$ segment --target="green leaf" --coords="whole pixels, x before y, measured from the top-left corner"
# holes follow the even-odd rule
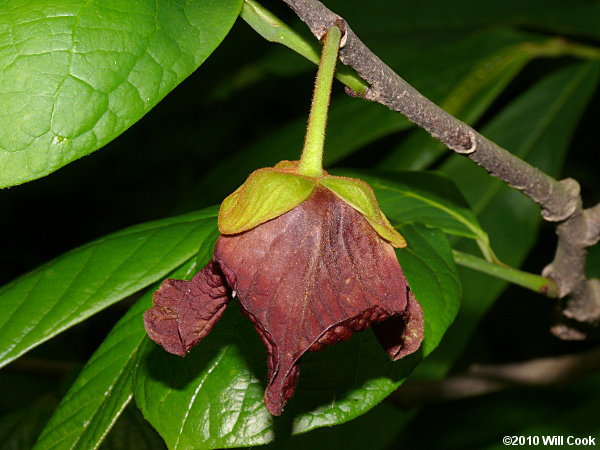
[[[272,439],[272,419],[263,403],[265,371],[260,365],[265,365],[266,355],[261,343],[249,320],[242,316],[236,305],[231,305],[207,337],[184,358],[169,354],[159,347],[147,340],[135,376],[134,391],[135,401],[145,417],[163,438],[170,449],[231,447],[264,443]]]
[[[412,290],[422,306],[426,317],[425,328],[425,337],[422,348],[424,357],[428,355],[439,345],[446,330],[452,323],[458,311],[462,290],[461,285],[450,247],[444,235],[438,230],[420,227],[416,224],[408,224],[398,227],[409,243],[405,249],[397,250],[398,258]]]
[[[317,183],[315,179],[276,168],[265,168],[254,171],[240,187],[223,201],[219,214],[219,229],[222,234],[234,234],[249,230],[260,224],[277,217],[289,211],[308,198],[315,188]]]
[[[146,338],[146,334],[143,323],[143,312],[152,306],[152,298],[156,284],[124,315],[84,367],[46,426],[35,445],[35,449],[67,448],[84,450],[98,447],[132,397],[133,387],[133,375],[138,351]],[[189,279],[199,270],[206,261],[199,261],[194,258],[170,274],[170,277]],[[212,249],[216,236],[215,232],[206,235],[201,245],[203,249]]]
[[[358,333],[349,341],[306,356],[302,364],[302,375],[295,395],[281,417],[276,418],[270,415],[262,403],[266,377],[266,352],[251,323],[233,304],[210,334],[184,358],[168,354],[154,344],[147,345],[136,374],[135,398],[144,415],[163,437],[169,448],[223,448],[256,445],[322,427],[346,422],[368,411],[400,385],[419,361],[436,347],[458,308],[461,291],[450,248],[442,231],[406,224],[400,229],[409,243],[408,249],[397,250],[410,285],[425,311],[426,337],[421,351],[398,362],[390,362],[371,332]]]
[[[208,237],[215,232],[214,221],[216,209],[208,209],[173,218],[146,223],[111,234],[69,252],[0,288],[0,303],[4,309],[0,321],[0,366],[5,365],[27,351],[68,328],[84,320],[104,308],[134,293],[158,280],[195,254]]]
[[[58,3],[50,0],[27,2],[10,0],[0,3],[0,168],[0,187],[18,184],[46,175],[74,160],[92,152],[109,142],[137,121],[206,59],[225,37],[240,11],[243,0],[150,2],[145,0],[70,0]]]

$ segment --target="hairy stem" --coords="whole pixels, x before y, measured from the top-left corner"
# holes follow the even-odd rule
[[[327,116],[330,100],[331,90],[341,39],[341,30],[335,25],[330,27],[325,35],[322,55],[317,74],[305,141],[297,173],[312,177],[322,176],[323,172],[322,166]]]
[[[487,261],[483,259],[457,250],[453,250],[453,255],[456,263],[463,266],[473,269],[510,282],[539,293],[543,293],[551,297],[557,297],[557,288],[556,284],[552,279],[534,274],[528,273],[501,263],[500,264]]]

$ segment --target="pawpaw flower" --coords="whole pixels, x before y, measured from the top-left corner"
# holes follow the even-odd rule
[[[166,279],[153,297],[154,306],[145,313],[145,325],[150,338],[172,353],[183,356],[206,336],[222,315],[232,297],[236,296],[243,313],[252,321],[266,348],[268,356],[268,382],[264,398],[266,406],[272,414],[279,415],[293,394],[300,372],[300,362],[304,354],[349,339],[353,333],[372,327],[380,343],[392,359],[396,360],[416,351],[423,340],[423,315],[421,307],[410,290],[393,248],[406,246],[405,240],[390,224],[380,210],[371,187],[360,180],[323,174],[317,178],[298,174],[298,163],[285,161],[276,166],[255,171],[239,189],[224,200],[219,213],[219,227],[221,234],[216,243],[212,261],[190,281]]]

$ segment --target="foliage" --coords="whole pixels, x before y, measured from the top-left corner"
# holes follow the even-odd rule
[[[552,305],[549,300],[477,271],[455,266],[453,249],[538,273],[550,259],[555,238],[541,222],[537,206],[460,155],[451,155],[404,118],[376,104],[347,96],[334,84],[324,163],[333,175],[358,177],[370,183],[385,214],[410,244],[395,251],[426,316],[426,338],[419,354],[391,363],[368,331],[304,359],[298,392],[281,417],[273,418],[263,406],[265,352],[251,324],[231,307],[210,336],[184,359],[166,354],[147,339],[141,318],[159,281],[170,275],[188,279],[210,260],[217,232],[216,206],[258,168],[299,158],[315,67],[289,49],[266,42],[237,16],[249,3],[236,0],[182,2],[8,0],[0,8],[0,187],[0,209],[4,214],[0,245],[4,250],[0,294],[0,425],[0,448],[224,448],[268,444],[266,448],[496,447],[504,434],[592,434],[600,431],[591,408],[599,395],[597,375],[560,391],[541,388],[401,410],[384,400],[407,379],[437,379],[476,362],[504,362],[575,351],[585,346],[560,342],[547,335]],[[600,199],[593,149],[600,73],[599,2],[550,0],[473,2],[369,2],[332,0],[325,3],[348,20],[354,30],[372,50],[425,95],[490,138],[554,177],[577,177],[589,202]],[[310,54],[318,45],[297,20],[276,1],[264,4],[279,15]],[[588,270],[600,274],[596,246]]]

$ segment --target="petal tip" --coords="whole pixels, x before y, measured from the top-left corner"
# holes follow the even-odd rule
[[[230,298],[230,291],[219,268],[215,263],[211,262],[190,281],[169,279],[165,280],[153,296],[153,307],[146,311],[144,315],[144,324],[149,337],[168,352],[181,356],[185,356],[193,346],[197,344],[206,336],[223,314]]]
[[[264,402],[266,407],[271,414],[277,416],[281,415],[286,405],[293,395],[299,378],[300,370],[298,363],[294,363],[290,369],[281,373],[277,373],[273,376],[270,379],[264,394]]]
[[[162,346],[165,351],[180,356],[185,356],[187,352],[176,331],[177,324],[173,320],[165,319],[164,313],[158,310],[155,306],[144,313],[144,325],[147,333],[151,340]]]
[[[413,293],[409,289],[406,309],[403,314],[395,315],[373,327],[377,338],[384,349],[392,360],[396,361],[415,352],[419,349],[424,338],[424,318],[422,308],[415,298]]]

